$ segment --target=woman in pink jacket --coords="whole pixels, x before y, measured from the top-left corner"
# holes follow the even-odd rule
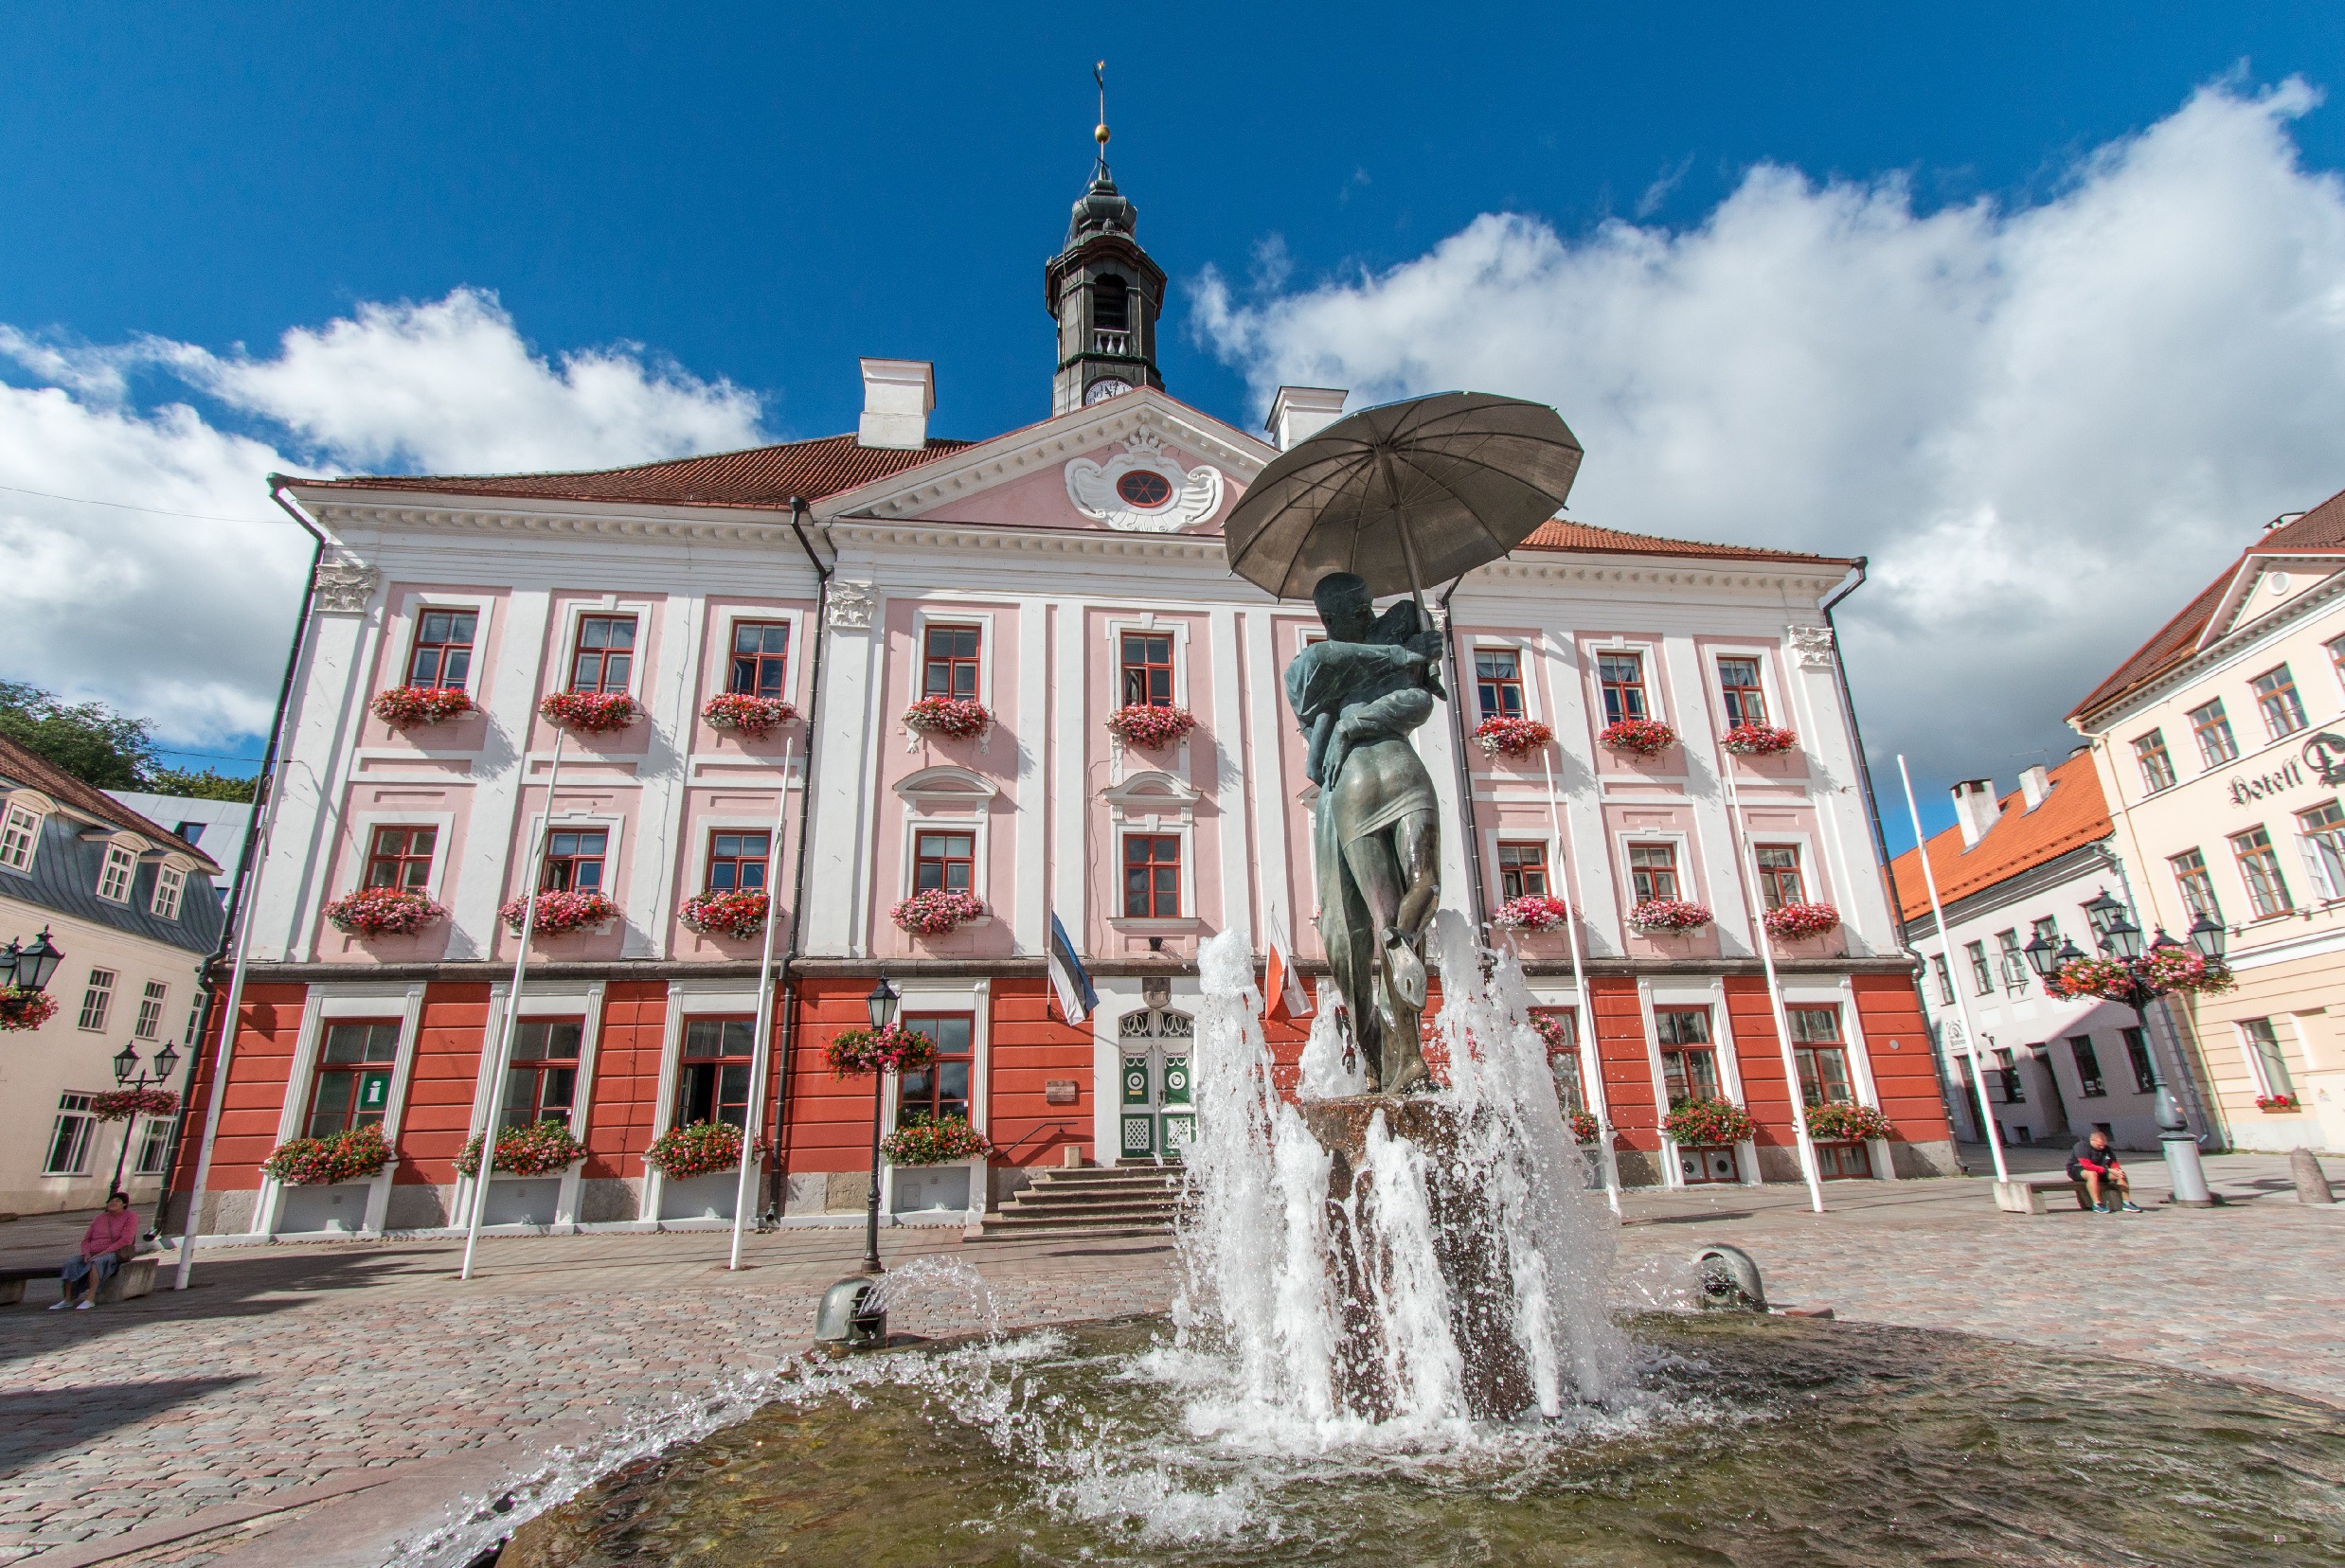
[[[93,1219],[81,1241],[79,1256],[65,1264],[61,1272],[64,1284],[62,1299],[48,1310],[90,1310],[101,1284],[135,1254],[138,1222],[130,1210],[130,1201],[124,1192],[112,1192],[100,1213]],[[83,1299],[74,1301],[78,1289]]]

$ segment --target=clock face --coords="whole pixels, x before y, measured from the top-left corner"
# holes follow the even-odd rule
[[[1096,404],[1128,392],[1132,389],[1130,383],[1119,379],[1110,377],[1099,380],[1090,383],[1086,390],[1084,401],[1086,405]]]

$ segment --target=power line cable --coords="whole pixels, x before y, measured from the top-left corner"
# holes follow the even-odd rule
[[[188,513],[162,508],[46,492],[17,487],[0,485],[0,491],[67,502],[177,518],[240,524],[272,524],[281,526],[294,526],[291,519],[280,516],[273,518],[244,518]]]

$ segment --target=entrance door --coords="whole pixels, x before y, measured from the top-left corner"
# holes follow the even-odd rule
[[[1121,1044],[1119,1157],[1126,1159],[1179,1160],[1194,1135],[1195,1118],[1190,1076],[1189,1046],[1192,1025],[1188,1015],[1146,1008],[1125,1016],[1119,1026]]]

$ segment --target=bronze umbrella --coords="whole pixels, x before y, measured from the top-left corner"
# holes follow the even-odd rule
[[[1505,556],[1563,507],[1584,451],[1552,407],[1494,394],[1445,392],[1372,407],[1346,417],[1280,455],[1257,477],[1224,526],[1226,551],[1232,570],[1281,598],[1307,598],[1321,577],[1339,570],[1358,574],[1377,597],[1409,591],[1421,606],[1423,584],[1443,580]]]

